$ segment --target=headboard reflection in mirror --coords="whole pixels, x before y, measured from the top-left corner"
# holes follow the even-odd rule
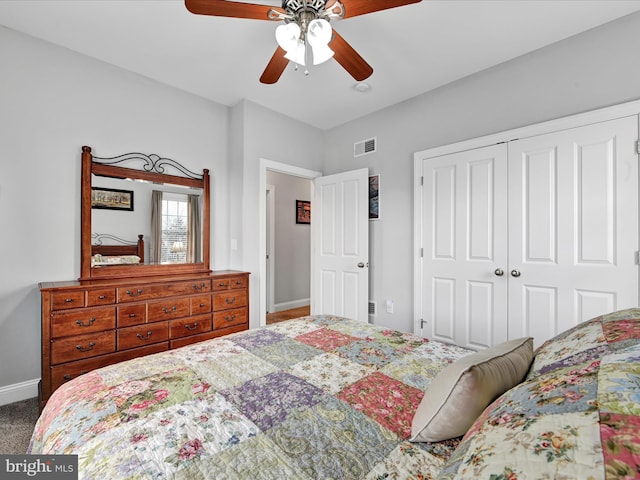
[[[93,155],[91,147],[82,146],[81,203],[81,279],[133,277],[159,275],[210,272],[210,184],[209,171],[205,168],[201,174],[194,173],[177,161],[153,154],[129,153],[114,157],[98,157]]]

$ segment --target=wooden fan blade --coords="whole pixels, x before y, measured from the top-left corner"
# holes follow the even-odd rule
[[[420,2],[422,0],[340,0],[344,7],[344,18],[348,18],[374,12],[387,9],[394,8]],[[327,10],[330,10],[334,1],[329,0],[327,3]]]
[[[373,69],[353,48],[347,41],[334,30],[332,39],[329,43],[330,48],[334,51],[334,58],[356,81],[362,81],[369,77],[373,73]]]
[[[195,14],[251,19],[266,20],[280,20],[280,18],[273,18],[269,16],[270,10],[284,14],[284,10],[266,5],[248,3],[223,0],[185,0],[185,5],[188,10]]]
[[[285,50],[278,46],[272,57],[260,78],[260,82],[266,84],[273,84],[277,82],[284,71],[289,62],[290,61],[283,56],[286,54]]]

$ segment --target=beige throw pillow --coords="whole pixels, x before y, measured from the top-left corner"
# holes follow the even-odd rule
[[[523,380],[533,359],[533,340],[530,336],[506,342],[461,358],[441,371],[429,386],[413,418],[411,442],[436,442],[464,435],[476,419],[493,400]]]

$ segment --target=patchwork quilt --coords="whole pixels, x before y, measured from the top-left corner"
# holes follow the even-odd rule
[[[36,426],[29,451],[34,454],[77,454],[79,458],[79,478],[99,480],[129,478],[167,479],[435,479],[460,440],[418,444],[409,442],[412,418],[430,382],[444,367],[471,351],[388,329],[332,316],[310,316],[220,338],[94,370],[61,386],[48,402]]]

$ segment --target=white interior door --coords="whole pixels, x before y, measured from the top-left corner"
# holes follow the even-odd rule
[[[422,190],[422,239],[423,243],[422,282],[422,294],[423,336],[476,349],[487,347],[507,339],[507,203],[507,146],[502,144],[422,160],[423,185]]]
[[[619,309],[638,306],[638,269],[635,258],[638,247],[638,166],[634,148],[638,133],[637,115],[511,142],[509,148],[509,337],[534,336],[537,344],[589,318]]]
[[[314,179],[314,200],[312,204],[311,236],[312,245],[311,314],[326,314],[337,315],[365,322],[368,320],[368,169],[361,169]]]

